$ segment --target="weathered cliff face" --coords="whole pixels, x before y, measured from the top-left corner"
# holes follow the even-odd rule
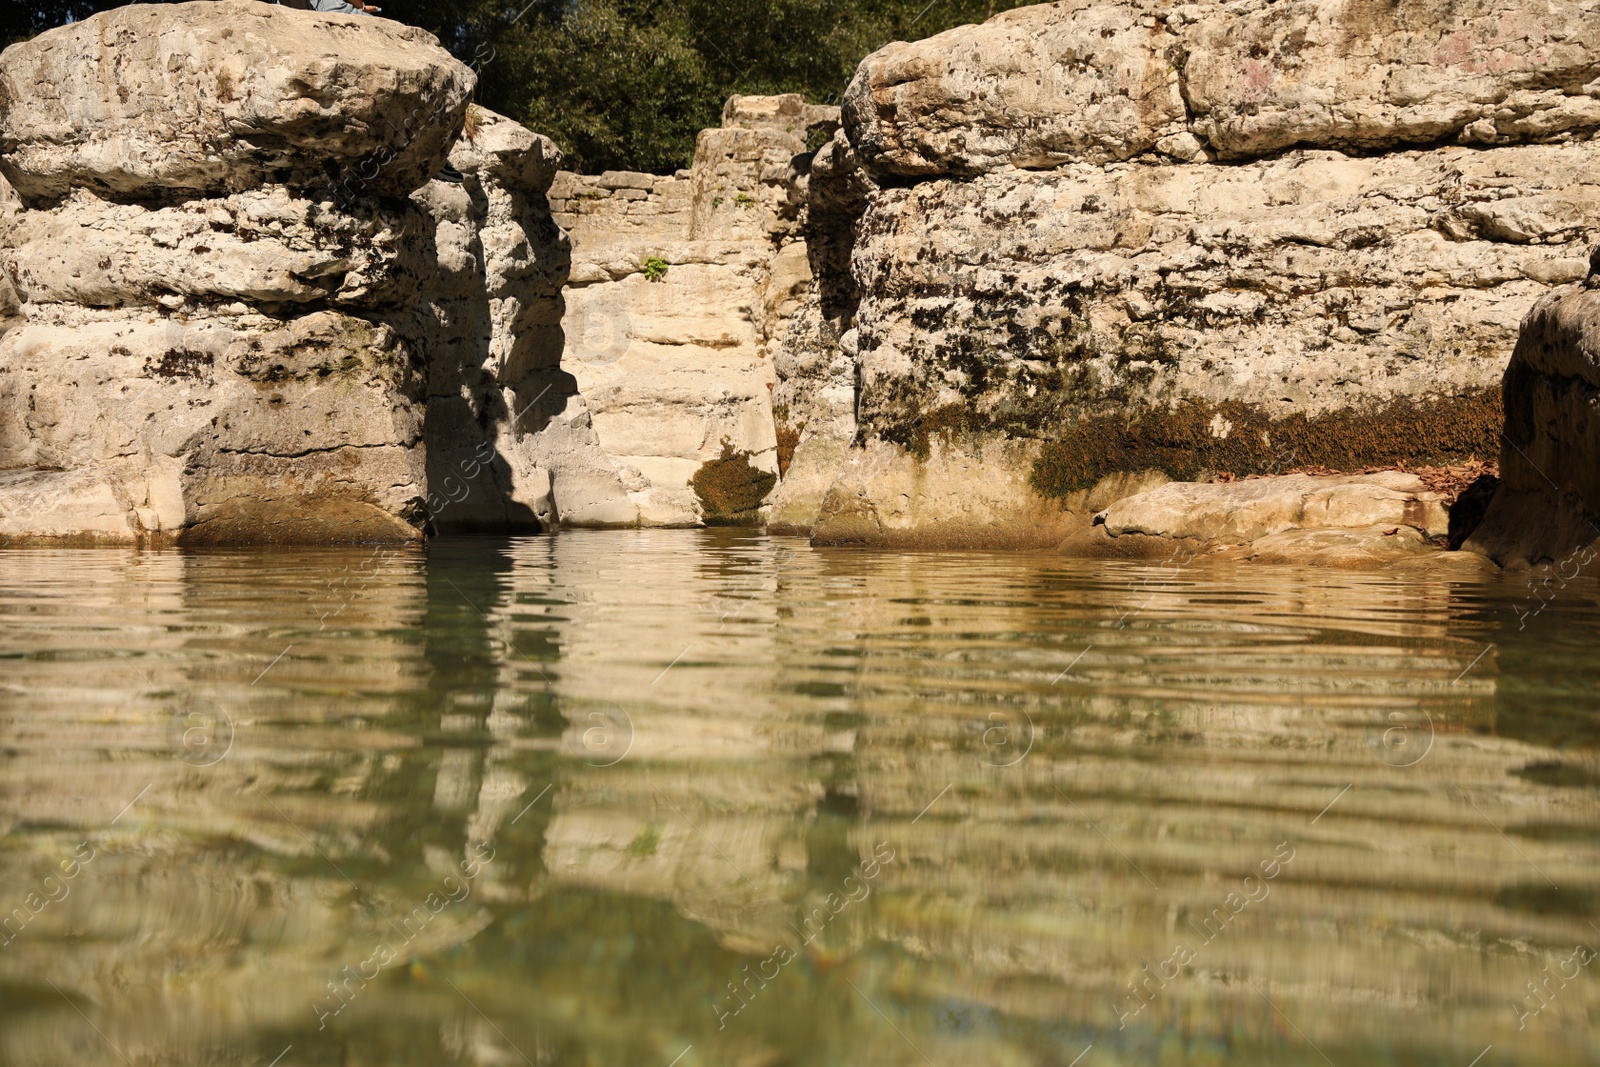
[[[789,520],[823,540],[1047,545],[1081,527],[1121,476],[1146,469],[1188,479],[1213,471],[1259,474],[1313,464],[1347,470],[1388,463],[1457,461],[1499,452],[1499,376],[1522,314],[1550,288],[1584,276],[1587,247],[1599,233],[1600,24],[1586,5],[1484,2],[1438,5],[1066,3],[1023,9],[912,44],[894,43],[864,61],[845,99],[843,131],[812,167],[810,201],[838,207],[830,239],[853,244],[832,327],[778,362],[787,380],[827,380],[838,394],[854,372],[854,415],[836,398],[807,412]],[[850,448],[807,456],[805,438],[854,439]]]
[[[807,131],[836,122],[835,109],[807,105],[800,96],[730,98],[721,128],[701,131],[692,168],[669,177],[612,171],[595,177],[561,173],[550,193],[556,220],[571,235],[573,264],[566,300],[564,368],[574,376],[594,432],[609,461],[609,492],[597,470],[581,507],[564,501],[558,484],[556,507],[567,524],[692,525],[705,513],[689,482],[700,466],[719,457],[724,440],[761,470],[776,471],[780,460],[773,420],[774,353],[811,277],[792,189],[791,162],[805,151]]]
[[[240,0],[120,8],[9,48],[0,59],[0,170],[21,197],[0,245],[25,318],[0,343],[0,537],[126,540],[179,537],[190,542],[416,539],[429,514],[422,422],[429,377],[426,337],[408,329],[404,312],[428,297],[434,256],[429,217],[400,196],[436,171],[462,123],[475,78],[425,33],[384,20],[322,15]]]
[[[10,183],[0,187],[0,334],[0,537],[104,540],[279,541],[414,539],[434,530],[540,530],[555,525],[691,525],[705,515],[690,479],[729,448],[762,489],[780,462],[772,408],[773,348],[811,281],[792,166],[812,129],[837,126],[837,109],[809,107],[800,96],[733,98],[720,128],[703,132],[692,169],[673,177],[559,175],[560,153],[549,140],[469,102],[475,79],[428,35],[386,20],[329,16],[227,0],[220,4],[128,6],[15,47],[0,62],[0,168]],[[463,182],[431,181],[448,156]]]

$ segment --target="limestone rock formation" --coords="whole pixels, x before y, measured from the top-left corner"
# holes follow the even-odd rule
[[[791,197],[801,207],[797,214],[813,279],[775,354],[776,384],[773,391],[773,413],[780,446],[780,468],[785,475],[773,499],[768,529],[782,533],[808,533],[856,434],[858,333],[851,327],[861,294],[850,268],[859,219],[878,184],[862,168],[859,155],[841,128],[812,157],[795,160]]]
[[[791,162],[804,152],[808,129],[833,128],[837,112],[792,96],[730,98],[720,127],[701,131],[691,169],[667,177],[614,171],[592,177],[561,173],[549,193],[557,222],[571,235],[573,264],[566,302],[564,368],[575,377],[585,415],[609,461],[605,472],[592,467],[583,504],[556,502],[564,523],[595,525],[694,525],[703,511],[689,484],[697,469],[720,456],[724,440],[763,470],[776,471],[780,461],[773,417],[774,357],[812,277],[792,189]]]
[[[1600,29],[1591,6],[1578,0],[1535,4],[1520,0],[1473,0],[1446,6],[1425,0],[1388,3],[1261,0],[1171,5],[1143,0],[1070,0],[1004,12],[982,25],[960,27],[920,42],[890,44],[863,61],[845,99],[845,127],[871,170],[902,176],[975,175],[1006,165],[1040,170],[1071,161],[1111,162],[1155,151],[1176,159],[1257,157],[1295,145],[1370,149],[1458,141],[1483,145],[1592,133],[1600,124]]]
[[[1544,297],[1527,316],[1504,378],[1505,418],[1499,489],[1465,547],[1486,554],[1503,563],[1553,563],[1566,580],[1587,569],[1595,554],[1591,544],[1600,538],[1600,428],[1593,416],[1600,399],[1600,251],[1597,247],[1587,279]]]
[[[1045,169],[1070,161],[1108,162],[1137,156],[1185,132],[1186,113],[1170,55],[1177,41],[1153,16],[1153,5],[1136,1],[1071,0],[1004,12],[983,25],[959,27],[920,42],[893,42],[864,60],[848,90],[843,109],[845,127],[860,156],[875,173],[903,176],[975,175],[1003,165]]]
[[[553,465],[582,485],[584,453],[598,448],[569,426],[575,384],[559,367],[562,348],[562,290],[571,263],[567,240],[552,220],[545,194],[559,167],[560,153],[550,140],[475,104],[464,132],[448,157],[465,179],[460,185],[434,180],[411,197],[432,218],[432,271],[423,286],[427,299],[402,321],[428,355],[426,446],[429,521],[434,530],[538,531],[559,521]],[[570,452],[571,464],[553,462],[551,452]]]
[[[892,44],[864,60],[845,98],[842,133],[811,162],[808,234],[821,313],[779,354],[776,397],[837,395],[805,422],[805,436],[835,445],[798,453],[777,496],[787,524],[824,541],[1051,544],[1091,519],[1081,496],[1111,476],[1152,469],[1179,478],[1486,459],[1499,452],[1499,377],[1522,315],[1551,288],[1583,278],[1587,246],[1600,236],[1600,37],[1586,4],[1483,0],[1455,6],[1283,3],[1066,3],[1017,10],[913,44]]]
[[[1456,141],[1479,144],[1512,143],[1574,134],[1587,137],[1600,125],[1600,25],[1592,5],[1581,0],[1531,3],[1526,0],[1469,0],[1442,5],[1431,0],[1401,0],[1385,3],[1252,0],[1246,4],[1184,6],[1165,21],[1180,43],[1182,89],[1193,111],[1193,132],[1222,157],[1250,157],[1298,144],[1370,149]]]
[[[22,302],[22,321],[0,341],[0,538],[222,541],[416,540],[429,516],[422,424],[435,353],[405,314],[426,296],[435,258],[429,216],[399,197],[437,170],[464,117],[475,76],[425,34],[382,20],[332,16],[239,0],[124,7],[51,31],[0,55],[0,166],[21,200],[1,221],[0,259]]]
[[[120,203],[76,190],[53,209],[24,212],[8,229],[7,241],[15,284],[23,299],[34,305],[79,305],[89,307],[146,307],[231,300],[259,305],[367,307],[413,301],[420,295],[419,277],[426,269],[419,246],[421,217],[404,207],[375,201],[347,208],[274,186],[209,198],[187,199],[168,204]]]
[[[0,485],[0,538],[53,537],[121,540],[180,533],[187,542],[413,540],[422,484],[420,366],[392,328],[335,310],[320,310],[288,320],[253,313],[182,320],[157,314],[30,322],[9,332],[0,344],[0,455],[13,480]]]
[[[431,176],[462,120],[475,81],[427,32],[389,20],[347,15],[310,17],[287,15],[273,5],[233,0],[203,0],[183,4],[127,5],[10,47],[0,70],[0,169],[27,202],[57,198],[78,187],[110,197],[167,197],[178,191],[213,194],[275,184],[303,187],[327,185],[331,174],[350,187],[403,195]]]

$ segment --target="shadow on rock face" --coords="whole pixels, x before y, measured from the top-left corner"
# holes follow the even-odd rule
[[[1499,484],[1499,477],[1489,474],[1482,474],[1464,489],[1449,507],[1448,546],[1449,550],[1458,550],[1480,523]]]

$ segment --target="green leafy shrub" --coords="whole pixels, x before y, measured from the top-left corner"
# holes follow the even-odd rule
[[[658,256],[649,256],[642,263],[643,272],[647,280],[653,282],[661,281],[667,274],[670,266],[667,261]]]

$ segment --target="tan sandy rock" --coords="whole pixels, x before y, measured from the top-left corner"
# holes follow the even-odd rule
[[[242,190],[266,183],[326,187],[337,174],[348,195],[409,193],[435,172],[463,119],[477,78],[425,31],[386,19],[305,11],[247,0],[203,0],[183,4],[127,5],[67,24],[7,49],[0,59],[0,170],[28,203],[60,197],[75,187],[120,197]]]
[[[269,304],[335,304],[348,307],[379,307],[417,299],[423,266],[419,239],[425,222],[416,212],[373,202],[342,209],[331,202],[303,199],[276,185],[212,199],[194,199],[164,208],[109,202],[79,189],[57,208],[22,212],[3,237],[17,289],[30,304],[67,303],[98,307],[153,306],[173,297]]]
[[[1367,475],[1336,476],[1290,475],[1225,483],[1172,482],[1116,502],[1094,518],[1113,537],[1129,534],[1241,544],[1293,530],[1409,526],[1429,536],[1444,536],[1449,526],[1444,496],[1427,490],[1417,475],[1389,472]]]
[[[588,424],[609,461],[609,488],[601,464],[586,464],[586,507],[558,506],[563,522],[580,525],[697,525],[701,508],[688,482],[701,465],[720,456],[724,439],[761,469],[776,470],[778,445],[773,418],[774,355],[811,282],[811,267],[796,217],[790,164],[804,150],[808,130],[837,122],[836,111],[790,96],[730,98],[722,127],[701,131],[691,169],[680,176],[558,174],[549,192],[556,220],[571,235],[573,262],[562,326],[566,338],[561,367],[574,376],[584,409],[573,417]]]
[[[1162,138],[1184,134],[1186,116],[1177,73],[1167,54],[1178,42],[1149,16],[1152,4],[1069,0],[1008,11],[978,26],[962,26],[914,43],[894,42],[863,60],[846,94],[842,117],[852,143],[874,173],[904,176],[981,173],[1005,165],[1046,169],[1072,160],[1099,162],[1126,159],[1152,150]]]
[[[192,542],[413,540],[419,535],[409,520],[425,496],[417,367],[392,330],[330,310],[280,322],[257,316],[197,321],[107,319],[68,325],[29,324],[8,332],[0,345],[0,454],[12,472],[0,492],[7,536],[181,538]],[[92,482],[80,509],[49,504],[41,494],[68,497]],[[118,504],[125,525],[107,524],[106,493]]]
[[[1222,557],[1259,563],[1293,564],[1358,569],[1421,562],[1441,553],[1440,544],[1449,530],[1448,498],[1427,488],[1419,476],[1398,471],[1372,474],[1323,476],[1296,474],[1223,483],[1171,482],[1121,498],[1094,516],[1092,528],[1069,535],[1060,546],[1066,554],[1096,558],[1161,559],[1186,563],[1194,559]]]
[[[1600,25],[1592,5],[1579,0],[1533,3],[1522,0],[1467,0],[1444,5],[1426,0],[1371,3],[1364,0],[1250,0],[1244,4],[1190,5],[1177,9],[1183,52],[1182,87],[1193,114],[1192,131],[1224,158],[1255,157],[1297,144],[1368,149],[1457,141],[1480,144],[1521,143],[1591,133],[1600,126]]]

